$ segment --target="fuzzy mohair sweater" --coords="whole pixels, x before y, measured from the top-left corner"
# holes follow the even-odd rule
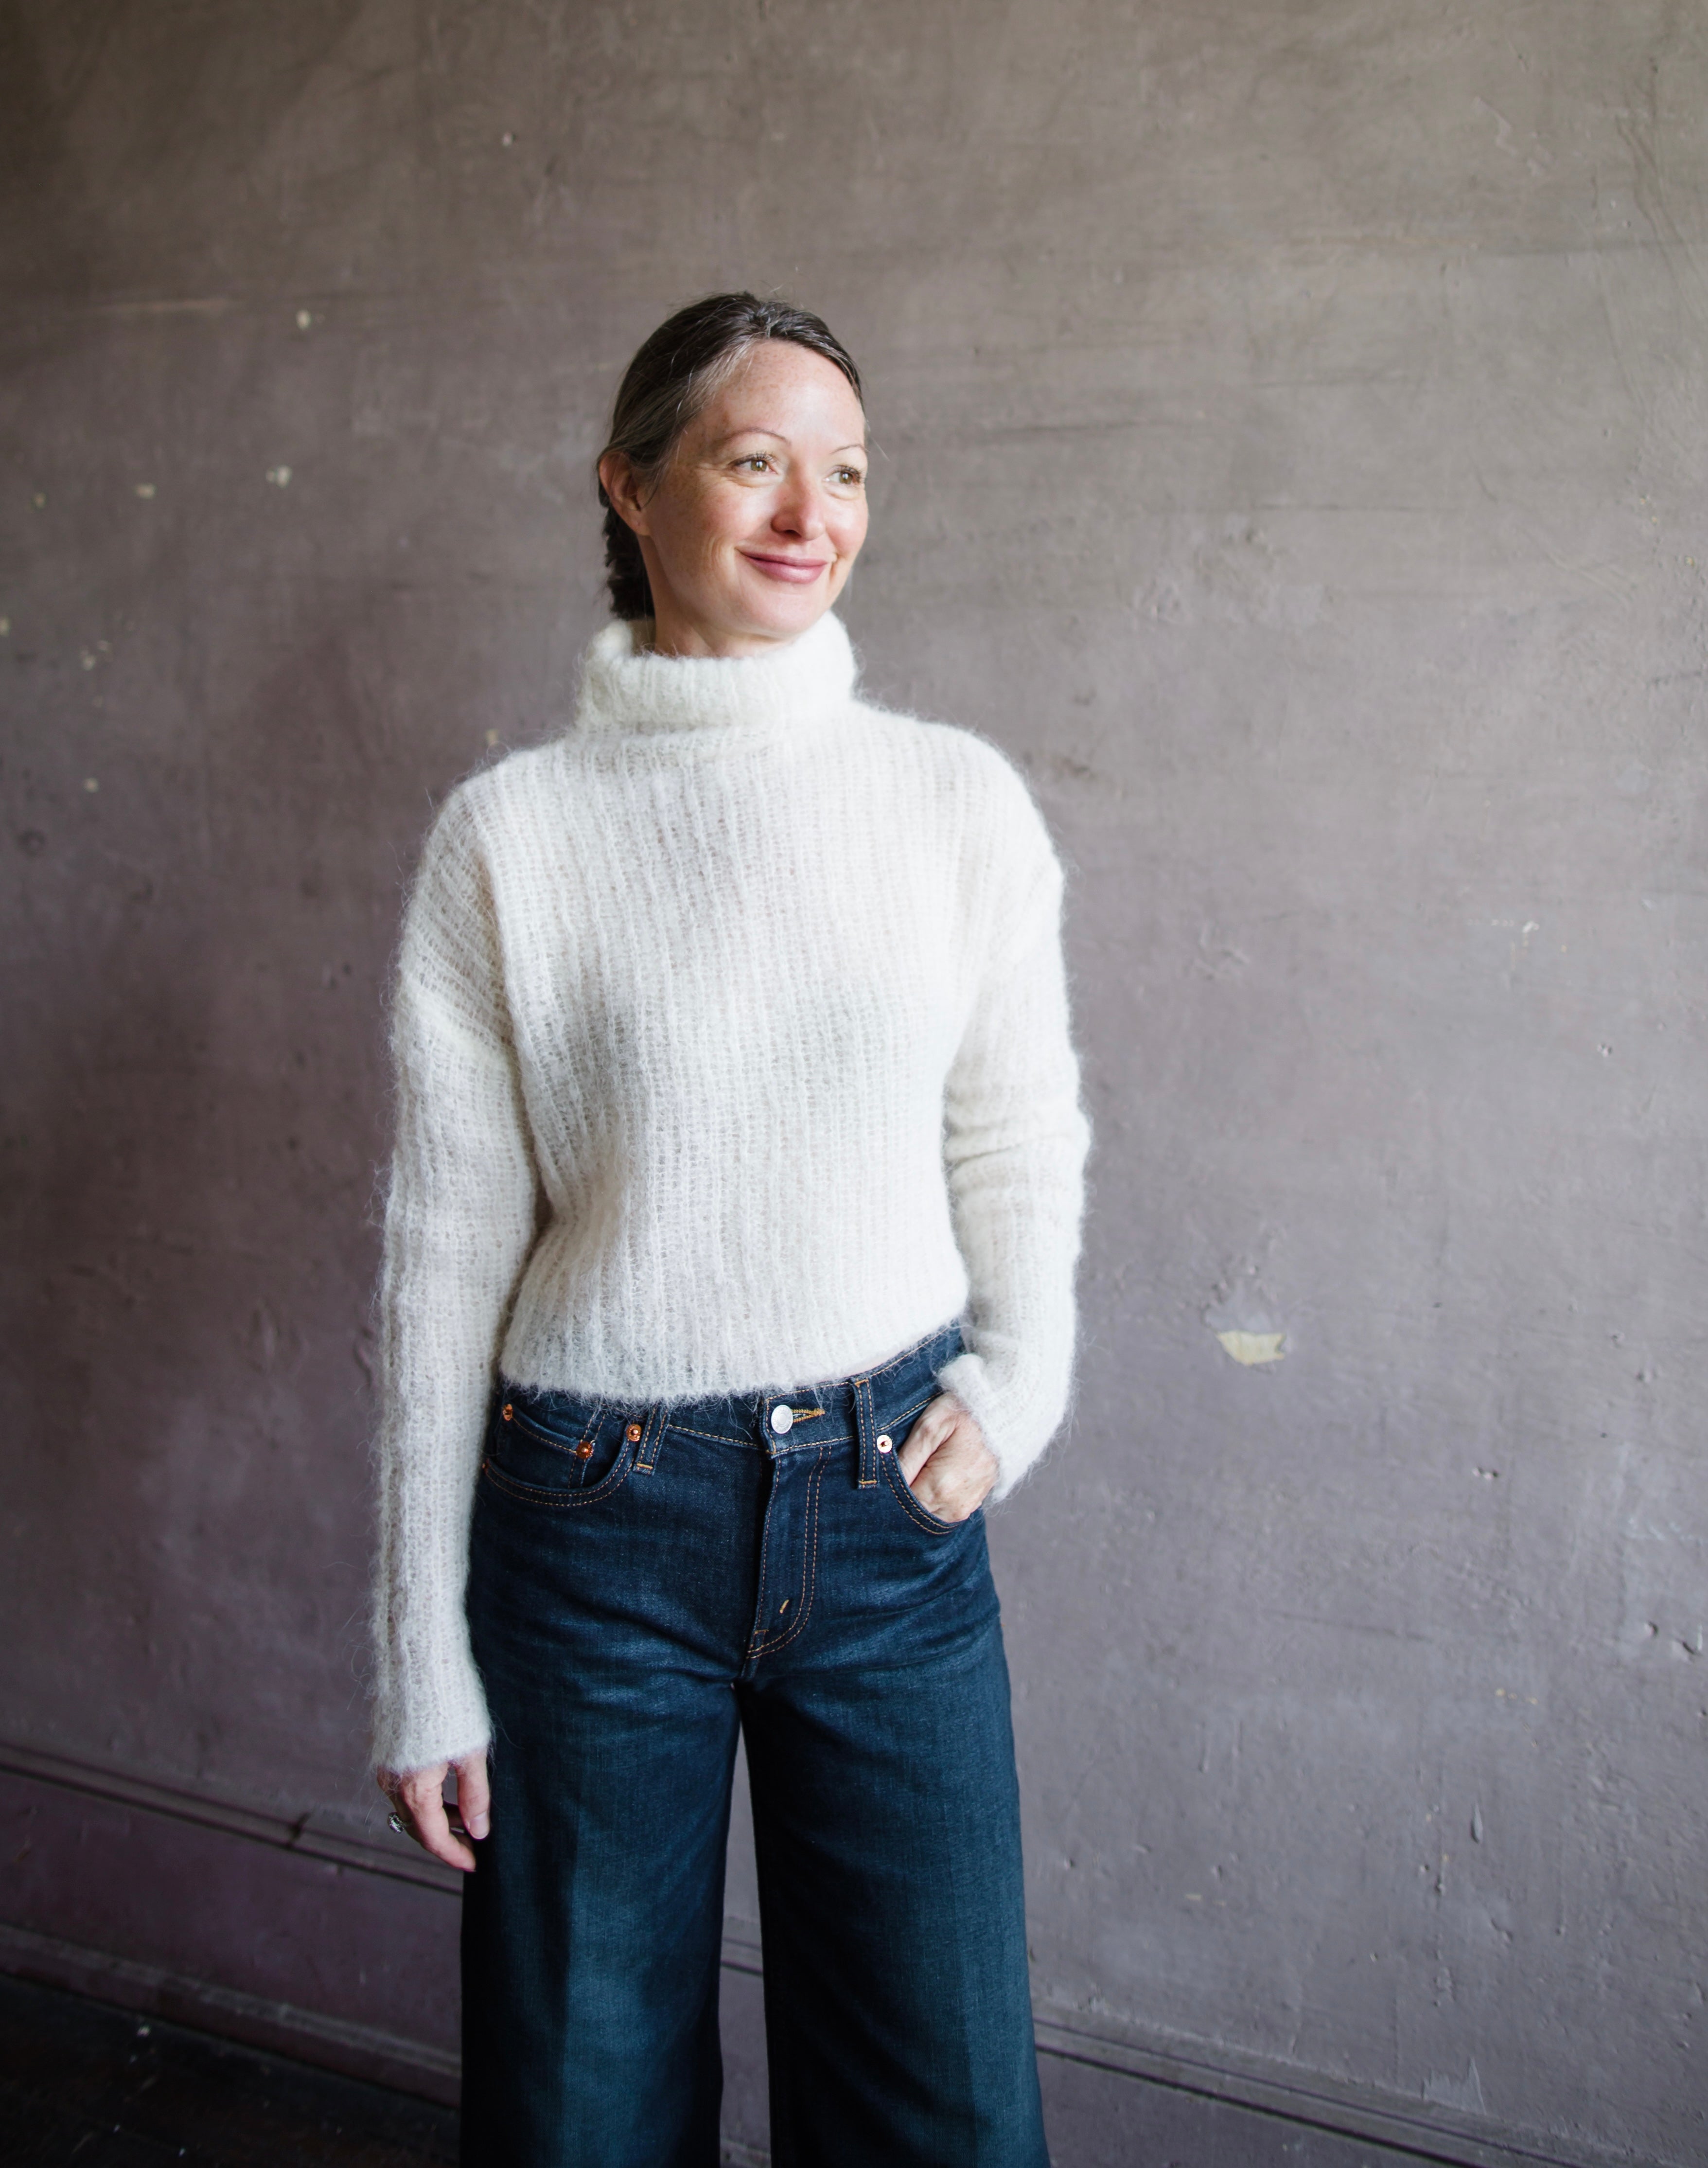
[[[464,1611],[471,1507],[494,1379],[598,1395],[634,1407],[857,1375],[962,1315],[967,1347],[940,1375],[978,1418],[1010,1490],[1061,1421],[1069,1386],[1085,1128],[1069,1031],[1059,934],[1061,874],[1041,818],[1012,768],[977,736],[862,703],[846,633],[828,615],[793,644],[756,660],[661,658],[645,649],[650,626],[612,624],[591,645],[571,727],[465,781],[448,800],[430,834],[406,911],[394,996],[396,1132],[385,1235],[376,1762],[402,1772],[476,1750],[490,1735]]]

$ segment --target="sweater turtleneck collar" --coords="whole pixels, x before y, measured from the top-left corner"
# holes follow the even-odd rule
[[[835,615],[827,613],[810,630],[787,645],[759,656],[733,658],[664,656],[650,651],[650,621],[615,621],[597,633],[586,654],[576,719],[578,735],[605,745],[644,738],[650,752],[692,755],[792,737],[846,706],[852,693],[857,665],[846,630]]]

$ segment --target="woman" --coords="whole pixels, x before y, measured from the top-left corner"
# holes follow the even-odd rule
[[[718,2160],[718,1985],[727,1818],[738,1730],[751,1768],[762,1918],[774,2157],[780,2168],[1042,2168],[1006,1676],[980,1507],[1010,1489],[1045,1446],[1066,1404],[1084,1136],[1063,991],[1058,863],[1024,786],[979,739],[861,704],[835,603],[867,533],[864,406],[855,364],[816,316],[745,294],[713,297],[671,318],[631,363],[599,470],[616,620],[591,646],[572,725],[464,784],[436,821],[407,911],[395,1001],[399,1126],[386,1224],[378,1763],[400,1827],[469,1876],[464,1912],[464,2161],[512,2168],[700,2168]],[[442,1802],[454,1770],[463,1835]]]

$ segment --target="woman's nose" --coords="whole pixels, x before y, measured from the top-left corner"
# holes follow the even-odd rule
[[[773,525],[782,531],[810,539],[825,532],[826,522],[820,491],[809,481],[793,482],[783,493],[773,515]]]

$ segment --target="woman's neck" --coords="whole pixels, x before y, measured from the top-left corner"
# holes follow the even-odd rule
[[[653,620],[650,651],[665,659],[745,660],[762,658],[791,645],[806,635],[800,633],[778,635],[708,627],[672,608],[666,600],[660,604]]]

